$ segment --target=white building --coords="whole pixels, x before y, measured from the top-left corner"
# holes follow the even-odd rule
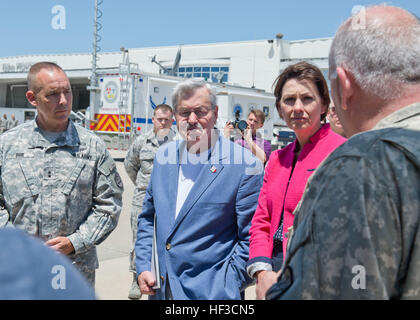
[[[292,41],[283,40],[280,34],[275,39],[269,40],[247,41],[208,44],[186,45],[181,46],[181,58],[177,75],[183,77],[203,78],[216,83],[219,79],[226,83],[246,87],[254,87],[272,93],[274,80],[284,68],[291,64],[304,60],[316,65],[327,75],[328,63],[328,54],[332,38],[326,38]],[[73,110],[85,109],[89,104],[89,93],[85,87],[89,85],[92,57],[90,53],[76,54],[30,55],[0,58],[0,108],[7,107],[17,108],[30,107],[25,98],[26,86],[26,75],[29,68],[32,64],[41,61],[53,61],[60,65],[67,73],[71,81],[74,97]],[[138,64],[140,71],[151,73],[162,73],[161,67],[156,63],[152,62],[152,57],[165,68],[171,69],[179,47],[174,45],[166,47],[140,48],[128,49],[130,62]],[[99,52],[98,71],[117,71],[122,60],[122,52]],[[276,114],[275,124],[282,124],[280,118]]]

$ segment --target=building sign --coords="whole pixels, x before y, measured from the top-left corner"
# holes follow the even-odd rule
[[[35,62],[22,62],[20,63],[13,64],[11,63],[3,63],[2,66],[2,72],[6,73],[23,72],[28,72],[30,68]]]
[[[243,111],[241,106],[242,105],[238,104],[234,106],[233,111],[233,116],[238,119],[240,119],[242,116]]]
[[[150,101],[153,111],[157,106],[154,102],[152,98],[152,96],[150,96]],[[163,100],[162,104],[166,104],[166,95]]]
[[[270,108],[267,106],[263,106],[263,111],[265,115],[266,118],[269,118],[270,114],[269,112]]]

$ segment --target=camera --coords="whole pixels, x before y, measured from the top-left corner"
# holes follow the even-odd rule
[[[242,120],[234,119],[236,120],[230,121],[229,120],[230,125],[231,123],[235,129],[240,129],[238,130],[244,131],[247,127],[248,125],[246,121]]]
[[[240,111],[237,110],[235,113],[235,120],[231,121],[229,121],[230,125],[231,123],[235,129],[238,129],[243,132],[248,126],[247,122],[243,120],[239,120],[240,116]]]

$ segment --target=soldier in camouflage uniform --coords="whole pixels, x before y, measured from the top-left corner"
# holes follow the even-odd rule
[[[420,34],[420,23],[418,19],[403,9],[389,6],[374,6],[363,10],[340,27],[333,41],[329,59],[332,94],[339,117],[347,136],[351,138],[328,157],[310,179],[301,202],[295,212],[296,216],[288,245],[286,260],[277,282],[267,292],[268,299],[420,299],[420,170]],[[361,28],[355,28],[360,21],[366,22]]]
[[[105,145],[97,136],[72,122],[69,117],[71,111],[72,95],[69,81],[63,70],[53,63],[41,62],[32,66],[28,75],[28,91],[26,95],[30,103],[37,108],[37,118],[7,132],[0,137],[0,159],[1,173],[0,196],[0,226],[12,225],[42,239],[50,247],[67,256],[94,286],[95,278],[95,269],[99,266],[95,246],[103,241],[111,232],[116,227],[121,209],[123,186],[114,161],[106,149]]]
[[[19,120],[15,119],[15,115],[13,113],[10,120],[7,120],[6,130],[9,130],[17,126],[18,125],[18,121]]]
[[[134,247],[137,235],[137,228],[138,216],[142,209],[142,205],[150,178],[152,170],[154,157],[159,147],[166,142],[172,141],[175,136],[175,132],[171,128],[173,121],[173,110],[169,105],[161,104],[156,107],[152,119],[153,125],[153,129],[135,139],[128,152],[124,162],[125,168],[128,175],[135,185],[132,203],[131,221],[132,237],[132,247],[130,253],[130,264],[129,271],[133,273],[133,280],[128,297],[131,299],[140,299],[141,295],[137,280],[136,273],[135,254]]]
[[[0,134],[1,134],[7,131],[7,125],[8,123],[7,116],[5,113],[1,119],[0,117]]]

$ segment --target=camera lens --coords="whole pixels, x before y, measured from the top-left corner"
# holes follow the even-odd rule
[[[246,121],[242,120],[237,124],[238,129],[241,129],[239,130],[244,131],[247,127],[248,126]]]

